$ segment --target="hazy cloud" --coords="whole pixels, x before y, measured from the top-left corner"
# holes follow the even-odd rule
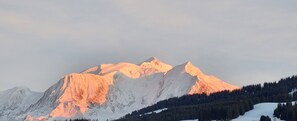
[[[41,1],[37,0],[27,1],[0,1],[0,74],[0,90],[20,85],[25,85],[39,91],[47,89],[50,85],[56,82],[66,73],[79,72],[89,67],[105,63],[113,63],[123,61],[138,63],[150,57],[155,56],[172,65],[177,65],[189,60],[208,74],[215,75],[231,84],[242,85],[267,81],[275,81],[280,78],[296,74],[297,70],[297,33],[297,14],[296,1],[278,1],[264,0],[240,1],[236,0],[226,1],[198,1],[190,0],[184,1],[174,0],[156,1],[119,0],[115,1],[106,0],[98,1],[94,0],[88,1],[70,0],[60,1],[56,0],[50,1]]]

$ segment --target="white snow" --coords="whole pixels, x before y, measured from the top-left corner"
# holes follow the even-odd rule
[[[194,119],[192,120],[180,120],[183,121],[200,121],[198,119]]]
[[[159,113],[163,111],[167,110],[167,108],[163,108],[163,109],[156,110],[151,112],[146,113],[143,115],[148,115],[154,113]],[[141,115],[140,114],[140,116],[141,116]]]
[[[297,91],[296,87],[294,90],[293,88],[291,92],[288,93],[291,95],[292,95]]]
[[[234,121],[259,121],[261,116],[263,115],[265,116],[269,116],[272,120],[273,121],[281,121],[281,120],[273,116],[273,113],[276,108],[278,103],[261,103],[254,105],[254,109],[247,112],[242,116],[239,116],[238,118],[231,120]]]

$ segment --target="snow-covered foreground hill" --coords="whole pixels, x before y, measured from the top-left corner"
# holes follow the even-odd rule
[[[104,64],[87,69],[80,73],[75,73],[67,75],[52,86],[43,93],[43,96],[38,93],[30,95],[23,95],[24,99],[28,98],[32,101],[22,103],[21,107],[17,105],[13,108],[20,109],[19,113],[10,113],[10,108],[2,108],[0,118],[1,121],[8,118],[15,120],[41,120],[52,119],[75,118],[80,117],[103,120],[118,118],[126,114],[131,112],[153,104],[161,100],[181,96],[187,94],[205,93],[209,94],[215,92],[225,90],[233,90],[239,88],[222,81],[216,77],[206,75],[199,69],[189,62],[173,67],[155,58],[151,58],[139,64],[133,64],[124,62],[113,64]],[[6,107],[6,103],[0,103],[0,107]],[[0,102],[6,102],[8,101],[2,98]]]
[[[273,116],[273,113],[276,108],[278,104],[279,103],[261,103],[254,105],[254,109],[247,112],[243,115],[238,117],[238,118],[231,120],[234,121],[259,121],[261,116],[263,115],[265,116],[269,116],[272,120],[273,121],[284,121],[282,120],[281,120]],[[198,121],[198,119],[193,119],[195,120],[182,120],[185,121]]]
[[[234,121],[259,121],[261,116],[261,115],[268,116],[273,120],[271,121],[283,121],[273,116],[273,113],[276,108],[278,103],[260,103],[255,105],[254,104],[254,109],[247,112],[242,116],[239,116],[238,118],[231,120]]]

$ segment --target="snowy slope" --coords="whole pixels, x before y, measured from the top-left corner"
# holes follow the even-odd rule
[[[200,69],[196,67],[190,62],[186,62],[186,63],[176,66],[172,69],[167,72],[164,76],[164,81],[163,79],[162,86],[160,96],[159,95],[158,101],[166,99],[173,97],[179,97],[186,94],[199,94],[204,93],[208,94],[220,91],[227,90],[233,90],[238,88],[239,87],[224,82],[213,76],[209,76],[204,74],[203,73]]]
[[[77,117],[75,116],[81,117],[88,109],[91,104],[96,104],[100,105],[107,101],[105,97],[107,93],[109,84],[105,79],[97,75],[91,74],[79,74],[73,73],[66,76],[46,91],[43,97],[26,112],[31,116],[38,117],[42,116],[46,116],[58,118],[61,117],[66,118]]]
[[[110,86],[109,94],[107,96],[107,101],[104,105],[98,106],[95,107],[88,112],[86,117],[91,117],[98,118],[103,120],[108,119],[112,119],[119,118],[124,115],[138,109],[151,105],[156,102],[157,101],[155,101],[159,92],[158,88],[160,87],[159,84],[162,79],[163,75],[162,73],[153,74],[148,76],[136,79],[132,79],[120,73],[118,73],[116,77],[114,79],[114,85]]]
[[[59,81],[44,92],[44,95],[24,112],[16,118],[20,119],[20,120],[25,118],[29,121],[31,120],[56,119],[83,117],[102,120],[113,119],[118,118],[126,114],[131,112],[153,104],[158,101],[187,94],[204,93],[208,94],[219,91],[237,89],[238,87],[228,84],[215,77],[203,74],[202,71],[189,62],[173,67],[163,62],[156,58],[151,58],[144,61],[139,64],[135,64],[124,62],[113,64],[103,64],[87,69],[80,73],[75,73],[66,75]]]
[[[31,105],[37,102],[40,98],[42,95],[42,93],[34,92],[29,89],[25,87],[14,87],[14,88],[4,91],[0,92],[0,98],[1,96],[0,105],[0,121],[11,121],[15,120],[15,117],[21,114]]]
[[[156,110],[151,112],[146,113],[143,115],[148,115],[154,113],[159,113],[163,111],[167,110],[167,108],[163,108],[163,109]],[[141,116],[141,115],[140,114],[140,116]]]
[[[254,104],[254,109],[247,112],[243,115],[238,117],[238,118],[231,120],[234,121],[259,121],[261,116],[263,115],[265,116],[269,116],[272,120],[273,121],[283,121],[273,116],[273,113],[276,108],[278,103],[260,103],[255,105]],[[181,120],[184,121],[198,121],[198,119],[194,119],[192,120]]]
[[[195,85],[196,82],[198,78],[194,76],[193,77],[190,73],[194,71],[187,72],[186,67],[191,65],[188,64],[190,63],[184,63],[186,64],[182,64],[175,67],[169,71],[164,75],[164,79],[161,83],[161,91],[159,96],[158,97],[158,101],[166,99],[173,97],[179,97],[181,96],[189,93],[192,86]]]
[[[268,116],[274,121],[281,121],[281,120],[275,117],[273,117],[273,113],[276,108],[278,103],[261,103],[254,105],[254,109],[247,112],[242,116],[239,116],[238,118],[231,120],[234,121],[259,121],[259,120],[262,114],[263,115]]]

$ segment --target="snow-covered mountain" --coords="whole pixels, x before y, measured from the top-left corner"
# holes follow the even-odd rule
[[[233,90],[239,88],[222,81],[215,77],[206,75],[199,69],[189,62],[173,67],[155,58],[151,58],[139,64],[124,63],[126,62],[111,64],[104,64],[87,69],[83,72],[66,75],[55,84],[45,91],[42,97],[38,93],[36,97],[40,97],[38,101],[30,101],[26,106],[28,107],[16,107],[22,109],[22,112],[17,115],[13,114],[7,117],[17,116],[16,120],[38,120],[49,119],[70,118],[79,117],[92,118],[102,120],[119,118],[120,117],[135,110],[151,105],[161,100],[181,96],[186,94],[205,93],[211,93],[224,90]],[[5,119],[7,116],[0,115],[0,120]],[[7,112],[6,108],[2,110],[2,114]],[[4,103],[0,103],[0,107],[5,105]]]
[[[16,88],[9,89],[5,91],[0,92],[0,121],[13,121],[15,117],[24,113],[29,107],[30,106],[38,101],[42,95],[42,93],[34,92],[29,89],[25,87],[14,87]]]

